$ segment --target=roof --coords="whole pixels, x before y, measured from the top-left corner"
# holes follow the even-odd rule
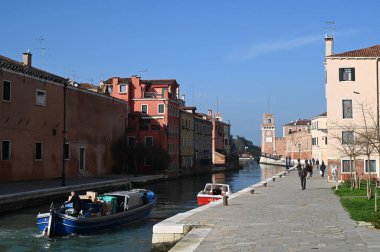
[[[162,85],[177,84],[178,84],[176,80],[177,79],[165,79],[149,80],[145,80],[141,79],[140,82],[144,84]],[[127,83],[132,81],[132,78],[119,78],[119,81],[122,82],[127,82]],[[112,80],[116,77],[113,77],[106,80],[102,82],[105,84],[112,84]]]
[[[332,57],[380,57],[380,45],[376,45],[371,47],[346,52],[332,55],[330,56]]]
[[[311,121],[307,119],[299,119],[295,121],[291,121],[291,122],[284,125],[285,126],[301,125],[310,125]]]
[[[68,79],[53,74],[39,69],[31,66],[27,66],[22,63],[8,58],[0,55],[0,67],[4,69],[7,69],[12,71],[21,73],[34,77],[39,78],[58,83],[65,84],[63,83],[68,83]]]

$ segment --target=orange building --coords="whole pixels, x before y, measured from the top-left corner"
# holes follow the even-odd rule
[[[159,148],[164,152],[169,154],[169,162],[168,167],[161,167],[159,170],[148,150],[142,161],[134,165],[134,169],[138,169],[138,172],[143,173],[161,172],[161,169],[166,169],[167,173],[175,175],[179,173],[179,154],[180,138],[179,129],[180,111],[179,113],[180,99],[178,98],[179,90],[179,85],[175,79],[161,80],[143,80],[137,76],[133,76],[130,78],[125,78],[113,77],[101,83],[102,88],[109,92],[111,96],[127,101],[130,105],[131,111],[129,119],[128,134],[128,146],[134,146],[140,144],[147,148]]]
[[[1,152],[0,167],[1,173],[0,182],[41,179],[83,175],[99,175],[111,173],[113,165],[111,147],[112,143],[121,137],[125,136],[125,127],[128,117],[128,104],[121,100],[75,87],[69,80],[33,67],[31,53],[25,53],[22,63],[0,56],[0,116],[0,132]]]

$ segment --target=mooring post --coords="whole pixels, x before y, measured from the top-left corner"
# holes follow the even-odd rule
[[[228,197],[229,196],[225,195],[223,197],[223,204],[224,206],[228,206]]]

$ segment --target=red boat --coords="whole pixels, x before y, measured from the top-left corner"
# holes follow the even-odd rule
[[[204,190],[200,191],[197,196],[198,204],[200,206],[222,199],[225,195],[227,196],[231,194],[230,188],[228,184],[219,184],[207,183],[205,186]]]

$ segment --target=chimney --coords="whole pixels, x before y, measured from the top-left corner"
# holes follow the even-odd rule
[[[32,53],[31,55],[30,50],[27,51],[29,52],[23,53],[23,64],[26,66],[31,67],[32,59]]]
[[[330,56],[334,54],[334,48],[333,37],[328,35],[325,35],[325,57]]]

